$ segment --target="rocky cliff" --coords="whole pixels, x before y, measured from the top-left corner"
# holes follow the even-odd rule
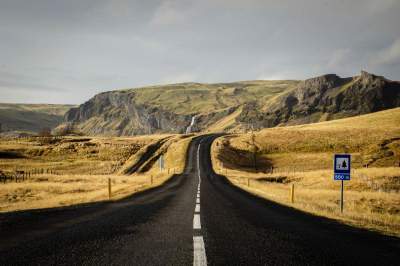
[[[339,76],[332,74],[325,75],[300,82],[294,89],[285,92],[275,98],[265,102],[252,102],[245,105],[237,121],[244,124],[250,124],[257,128],[272,127],[279,125],[286,125],[310,123],[335,119],[369,113],[400,106],[400,83],[396,81],[391,81],[381,76],[378,76],[362,71],[360,75],[352,78],[340,78]]]
[[[135,93],[115,92],[101,93],[91,99],[77,108],[72,109],[65,114],[65,122],[72,122],[78,125],[79,129],[87,134],[94,135],[113,135],[115,136],[128,135],[149,134],[159,132],[168,132],[183,133],[183,130],[192,117],[188,115],[179,115],[157,107],[144,104],[139,104],[135,102]]]
[[[239,131],[251,128],[261,128],[323,121],[369,113],[400,106],[400,83],[386,79],[363,71],[358,77],[342,78],[334,74],[330,74],[301,81],[254,81],[214,84],[187,83],[113,91],[99,94],[80,106],[72,109],[65,116],[65,123],[72,123],[86,134],[95,135],[131,135],[157,133],[185,133],[189,127],[189,132],[215,129],[229,131]]]
[[[237,107],[251,100],[260,99],[267,99],[282,92],[298,83],[297,81],[278,82],[274,81],[249,81],[244,82],[213,84],[187,83],[122,90],[100,93],[78,107],[67,112],[64,120],[65,124],[72,123],[83,133],[91,135],[111,135],[115,136],[160,133],[185,133],[189,125],[191,132],[206,129],[210,124],[214,123],[233,112]]]

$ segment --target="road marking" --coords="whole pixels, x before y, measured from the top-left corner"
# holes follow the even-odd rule
[[[194,266],[207,265],[207,260],[206,256],[205,251],[204,241],[202,236],[195,236],[193,237],[194,251],[194,257],[193,264]]]
[[[198,171],[199,185],[200,185],[201,180],[200,165],[200,153],[201,141],[198,147],[197,154],[197,161]]]
[[[200,214],[195,214],[193,220],[193,229],[201,229]]]
[[[203,236],[198,235],[193,237],[193,249],[194,247],[193,264],[194,266],[203,265],[207,266],[207,261],[206,257],[205,246]],[[199,179],[197,191],[195,210],[195,212],[193,220],[193,229],[196,230],[201,230],[200,211],[200,188],[201,182],[200,159],[200,146],[204,139],[202,139],[199,144],[197,152],[198,179]]]

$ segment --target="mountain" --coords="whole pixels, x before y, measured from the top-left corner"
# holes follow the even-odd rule
[[[72,123],[82,131],[88,134],[95,135],[99,134],[106,135],[128,135],[158,133],[184,133],[193,120],[192,131],[204,129],[235,112],[235,110],[245,103],[260,100],[266,101],[270,98],[279,94],[286,90],[296,86],[299,81],[247,81],[245,82],[210,84],[186,83],[121,90],[100,93],[78,107],[68,111],[65,116],[65,123]]]
[[[286,91],[273,99],[246,104],[237,120],[240,123],[250,124],[257,128],[265,128],[284,125],[304,124],[330,120],[364,114],[397,107],[400,106],[400,82],[388,80],[381,76],[377,76],[364,71],[359,76],[348,78],[341,78],[334,74],[325,75],[300,82],[294,89]]]
[[[362,71],[358,77],[342,78],[334,74],[330,74],[301,81],[292,80],[272,81],[248,81],[229,83],[206,84],[196,83],[186,83],[121,90],[100,93],[78,107],[70,109],[65,115],[64,124],[72,123],[86,134],[97,135],[130,135],[154,133],[182,133],[196,131],[228,131],[233,132],[242,131],[252,128],[265,128],[283,125],[302,124],[323,121],[369,113],[400,106],[400,83]]]
[[[76,106],[72,105],[43,104],[20,104],[0,103],[0,125],[1,123],[0,131],[22,131],[36,133],[45,128],[49,128],[51,129],[63,122],[64,114],[71,108]]]

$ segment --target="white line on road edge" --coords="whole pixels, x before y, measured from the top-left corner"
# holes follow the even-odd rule
[[[195,214],[193,220],[193,229],[201,229],[200,214]]]
[[[197,204],[201,203],[200,202],[200,198],[197,198],[196,201]]]
[[[207,260],[206,256],[205,249],[204,241],[202,236],[195,236],[193,237],[194,251],[194,257],[193,264],[194,266],[207,265]]]
[[[196,204],[195,211],[195,213],[200,213],[200,204]]]

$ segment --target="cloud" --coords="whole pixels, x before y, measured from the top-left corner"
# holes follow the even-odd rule
[[[365,2],[365,6],[368,11],[372,13],[376,13],[383,12],[393,7],[397,4],[398,4],[398,0],[378,0],[380,1],[373,0],[369,0]]]
[[[386,65],[391,65],[400,64],[400,38],[396,40],[389,46],[380,51],[375,55],[371,58],[370,62],[373,66]]]
[[[187,15],[181,7],[177,1],[163,1],[155,11],[151,19],[149,24],[158,26],[159,25],[163,26],[168,25],[183,23],[185,20]]]
[[[156,84],[193,81],[200,82],[223,82],[258,79],[302,79],[329,73],[336,73],[342,76],[353,75],[363,69],[394,79],[400,79],[399,49],[400,23],[400,0],[356,0],[352,1],[288,0],[277,1],[273,0],[151,0],[147,1],[117,0],[91,0],[69,1],[40,0],[36,1],[0,0],[0,73],[0,99],[24,101],[64,101],[80,103],[99,91]],[[46,93],[51,94],[54,98],[45,97]]]

